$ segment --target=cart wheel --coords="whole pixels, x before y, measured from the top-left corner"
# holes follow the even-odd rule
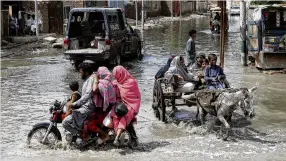
[[[167,121],[166,120],[166,107],[164,97],[162,88],[160,83],[157,83],[157,92],[158,104],[159,116],[159,120],[161,120],[163,122]]]
[[[158,108],[158,99],[157,94],[158,96],[157,92],[158,94],[157,90],[158,92],[157,83],[158,85],[157,81],[154,82],[153,93],[153,101],[152,106],[154,113],[155,117],[159,119],[159,115],[160,115]]]

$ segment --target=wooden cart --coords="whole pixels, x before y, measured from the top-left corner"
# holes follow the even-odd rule
[[[156,80],[155,81],[153,89],[153,102],[152,107],[154,111],[155,116],[161,121],[164,122],[166,122],[166,108],[172,106],[170,107],[177,106],[185,106],[183,105],[191,106],[196,105],[196,100],[195,98],[190,100],[184,100],[181,98],[182,94],[183,93],[178,92],[174,92],[174,88],[172,84],[168,82],[169,81],[165,78],[161,78]],[[179,99],[183,100],[184,103],[178,104],[176,104],[176,100]]]

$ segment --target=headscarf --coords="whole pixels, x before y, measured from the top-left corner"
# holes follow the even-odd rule
[[[131,108],[133,109],[135,114],[137,114],[139,111],[141,100],[141,96],[138,85],[134,77],[122,66],[116,66],[113,70],[113,74],[115,77],[122,101],[126,104],[129,109]]]
[[[100,95],[96,94],[94,95],[93,99],[96,106],[97,107],[103,107],[103,111],[107,111],[106,110],[111,104],[116,102],[116,95],[115,90],[112,84],[112,75],[110,71],[105,67],[99,67],[97,73],[97,75],[99,79],[98,86]]]
[[[185,81],[191,81],[191,79],[186,71],[182,65],[181,61],[180,60],[180,56],[177,56],[172,60],[171,65],[169,70],[174,74],[178,74],[182,77],[183,77]]]
[[[109,81],[112,82],[113,77],[111,72],[109,71],[107,67],[101,66],[103,67],[99,67],[97,71],[98,78],[100,79],[104,79]]]

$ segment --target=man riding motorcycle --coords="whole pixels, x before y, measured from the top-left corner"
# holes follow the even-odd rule
[[[89,118],[89,117],[95,109],[94,104],[92,99],[93,93],[92,86],[94,81],[94,77],[91,76],[93,72],[92,69],[92,65],[89,63],[83,63],[79,65],[79,69],[81,77],[84,81],[82,88],[82,97],[77,101],[73,103],[69,103],[65,106],[73,108],[72,113],[72,114],[66,117],[63,121],[63,127],[73,135],[79,135],[80,137],[77,138],[77,142],[85,143],[82,140],[82,135],[81,137],[83,127],[84,123],[85,120]],[[107,135],[101,130],[99,130],[99,134],[102,135]],[[79,107],[78,110],[74,108]]]
[[[212,24],[213,22],[214,27],[217,26],[217,30],[220,31],[220,27],[221,23],[220,22],[220,18],[219,13],[216,13],[215,17],[214,18]]]

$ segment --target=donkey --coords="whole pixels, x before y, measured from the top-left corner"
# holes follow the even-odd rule
[[[221,124],[220,131],[220,136],[222,136],[224,141],[225,140],[229,137],[229,132],[231,129],[230,125],[232,114],[237,108],[238,107],[240,107],[244,113],[245,116],[249,116],[251,118],[255,116],[255,112],[253,106],[253,97],[252,93],[257,89],[257,86],[250,89],[245,88],[235,89],[223,89],[221,90],[219,89],[215,91],[208,91],[210,90],[201,91],[199,91],[203,93],[196,93],[197,99],[197,101],[196,99],[198,109],[197,118],[201,123],[202,124],[204,124],[206,114],[208,113],[213,115],[217,117],[222,123],[225,127],[226,129],[226,133],[224,136],[222,133],[222,126]],[[206,98],[211,95],[211,99],[206,100]],[[210,93],[212,94],[207,94]]]

